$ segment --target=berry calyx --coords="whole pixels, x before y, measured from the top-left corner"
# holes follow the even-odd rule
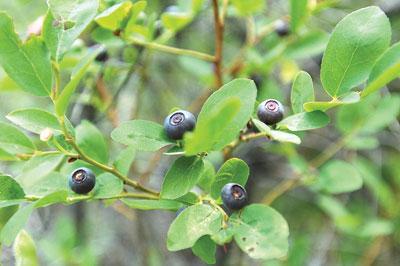
[[[243,208],[247,203],[247,193],[245,189],[240,184],[234,183],[229,183],[225,185],[224,186],[221,191],[221,197],[224,204],[227,208],[234,210],[238,210]]]
[[[73,191],[78,194],[86,194],[88,193],[94,188],[95,184],[95,176],[93,172],[90,169],[82,167],[77,169],[73,171],[69,177],[69,185],[72,191]]]
[[[166,133],[169,138],[176,140],[182,139],[183,135],[188,131],[191,131],[195,128],[196,120],[195,116],[191,113],[187,111],[183,110],[179,110],[174,112],[165,118],[164,123],[164,128]]]
[[[261,121],[268,125],[273,125],[279,122],[283,119],[284,111],[283,105],[277,100],[273,99],[269,99],[264,101],[258,106],[257,115],[260,121]]]

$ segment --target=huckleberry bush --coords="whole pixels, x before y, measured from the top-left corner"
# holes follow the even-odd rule
[[[13,87],[13,93],[29,99],[4,116],[0,125],[0,160],[4,162],[0,179],[0,241],[5,247],[14,243],[16,262],[28,261],[28,265],[37,265],[36,239],[23,230],[34,210],[57,204],[72,206],[80,202],[104,202],[105,207],[123,206],[127,209],[171,211],[173,219],[164,238],[168,251],[189,249],[205,263],[223,265],[230,249],[246,253],[251,259],[289,261],[302,266],[301,258],[293,262],[312,243],[308,228],[317,224],[309,205],[326,213],[332,223],[341,233],[378,242],[390,239],[399,243],[397,191],[400,187],[398,176],[399,127],[396,121],[400,108],[399,94],[384,87],[400,75],[400,43],[392,44],[392,29],[387,15],[377,6],[365,7],[345,15],[329,33],[314,26],[313,19],[331,8],[335,1],[288,0],[289,11],[279,17],[270,17],[266,11],[275,8],[260,0],[205,0],[178,1],[169,7],[162,1],[47,0],[47,11],[32,25],[28,35],[15,29],[19,18],[0,11],[0,64],[4,71],[0,78],[0,94]],[[287,169],[281,182],[271,182],[274,171],[257,169],[245,154],[256,151],[283,157],[274,167]],[[361,189],[364,185],[376,200],[374,204],[358,204],[362,211],[354,212],[357,198],[335,196]],[[299,69],[310,69],[303,61],[320,56],[320,76]],[[303,187],[301,196],[287,198],[275,206],[275,200],[297,187]],[[367,152],[379,148],[381,156],[391,154],[391,159],[384,162]],[[234,38],[235,25],[246,28],[246,37]],[[378,166],[386,165],[387,180],[382,179]],[[269,157],[258,155],[257,164],[266,165]],[[303,211],[309,220],[299,219],[290,215]],[[158,165],[167,168],[164,174],[154,174]],[[290,97],[285,97],[282,91],[291,83]],[[150,166],[141,176],[142,164]],[[6,100],[5,107],[13,106],[12,100]],[[262,171],[262,181],[253,177]],[[151,63],[154,53],[160,60]],[[204,17],[205,25],[195,24]],[[277,71],[282,82],[277,86]],[[313,146],[309,139],[321,143]],[[380,145],[393,146],[384,150]],[[378,138],[382,131],[387,135]]]

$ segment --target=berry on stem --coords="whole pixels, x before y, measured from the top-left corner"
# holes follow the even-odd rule
[[[281,20],[277,20],[275,24],[275,32],[276,32],[278,36],[283,37],[287,36],[290,32],[288,23],[286,22],[288,21]]]
[[[234,183],[229,183],[225,185],[224,186],[221,191],[221,197],[224,204],[227,208],[234,210],[238,210],[242,208],[246,205],[247,201],[247,193],[245,189],[240,184]]]
[[[86,194],[88,193],[94,188],[95,184],[95,176],[93,172],[90,169],[82,167],[75,170],[72,173],[69,177],[69,185],[72,191],[73,191],[78,194]]]
[[[182,139],[183,136],[185,132],[190,131],[191,131],[195,128],[196,120],[195,116],[191,113],[187,111],[183,110],[179,110],[174,112],[165,118],[164,123],[164,128],[168,137],[172,139],[177,140]]]
[[[257,112],[257,115],[260,121],[261,121],[268,125],[273,125],[279,122],[283,119],[284,110],[283,106],[278,100],[272,99],[268,99],[259,104]]]

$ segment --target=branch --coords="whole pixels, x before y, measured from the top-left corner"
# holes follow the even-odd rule
[[[219,88],[221,87],[223,83],[222,70],[222,59],[223,37],[223,29],[224,27],[223,22],[223,18],[219,16],[219,11],[218,0],[213,0],[214,26],[215,24],[215,43],[214,70],[216,82],[216,87]]]

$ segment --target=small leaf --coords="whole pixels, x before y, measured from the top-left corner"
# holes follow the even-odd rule
[[[5,152],[14,154],[19,153],[31,152],[35,150],[35,146],[29,138],[17,128],[11,125],[4,123],[0,122],[0,142],[1,148],[5,150]]]
[[[183,28],[192,21],[193,17],[191,13],[180,11],[174,12],[176,11],[166,11],[168,12],[164,12],[161,16],[161,20],[165,28],[167,28],[167,29],[175,32],[178,31]]]
[[[216,175],[215,180],[211,187],[211,196],[216,199],[220,198],[221,191],[224,185],[228,183],[237,183],[243,186],[245,186],[247,182],[249,174],[249,167],[244,161],[237,158],[232,158],[225,162],[218,171]]]
[[[222,87],[211,95],[204,104],[198,117],[196,128],[193,134],[186,134],[185,139],[185,150],[188,155],[194,155],[201,151],[219,150],[237,138],[240,132],[249,120],[253,112],[257,91],[256,87],[253,81],[246,79],[235,79]]]
[[[260,132],[264,132],[269,139],[274,140],[280,142],[287,142],[296,144],[300,144],[301,140],[298,136],[291,133],[281,131],[277,130],[272,130],[269,126],[257,119],[252,119],[252,121],[255,126]]]
[[[373,64],[377,59],[389,46],[391,37],[391,30],[389,20],[379,7],[372,6],[360,9],[348,15],[337,24],[331,36],[322,61],[321,70],[321,81],[326,92],[333,97],[341,96],[357,85],[359,85],[366,80],[373,66]]]
[[[180,215],[178,215],[172,223],[168,231],[167,242],[167,248],[171,251],[177,251],[194,246],[197,240],[202,236],[215,234],[221,228],[222,222],[222,214],[208,205],[201,204],[187,207]]]
[[[65,190],[59,190],[61,191],[56,191],[49,194],[41,198],[33,204],[35,208],[40,208],[45,207],[58,203],[62,203],[66,202],[68,194],[69,193]]]
[[[292,131],[301,131],[315,129],[323,127],[329,124],[330,119],[329,118],[324,112],[320,111],[312,111],[314,112],[310,112],[304,113],[306,112],[296,114],[288,117],[281,121],[278,125],[279,128],[287,128]]]
[[[3,228],[1,232],[0,237],[1,243],[7,246],[10,246],[16,237],[17,235],[23,228],[26,224],[30,216],[34,209],[34,204],[30,204],[26,206],[19,209],[8,221]]]
[[[26,194],[36,196],[44,196],[57,191],[70,189],[67,186],[67,176],[62,174],[58,172],[49,172],[45,171],[45,175],[40,173],[34,176],[28,175],[31,173],[37,172],[37,168],[36,170],[28,173],[23,174],[23,176],[19,176],[18,179],[25,190]],[[55,156],[55,160],[58,160]],[[51,166],[51,164],[47,164]]]
[[[114,164],[115,168],[123,174],[126,175],[128,175],[131,165],[133,162],[135,158],[136,154],[136,150],[132,147],[127,147],[119,153],[113,164]]]
[[[43,36],[53,58],[58,62],[62,59],[64,54],[70,49],[73,43],[86,28],[96,15],[99,4],[99,0],[48,0],[49,11],[46,16],[43,26]]]
[[[85,74],[88,68],[95,58],[104,50],[104,46],[98,45],[100,46],[95,46],[88,49],[88,53],[84,56],[74,68],[69,81],[66,85],[57,99],[55,105],[56,113],[60,116],[64,115],[68,107],[69,102],[79,83]]]
[[[8,114],[6,118],[15,124],[29,131],[39,134],[45,129],[48,128],[52,130],[61,131],[61,129],[57,118],[52,114],[42,109],[34,108],[28,109],[22,109],[16,110]]]
[[[98,24],[104,28],[114,31],[120,28],[124,19],[127,17],[132,7],[132,2],[128,1],[124,1],[109,8],[104,11],[100,14],[96,16],[95,20]]]
[[[332,160],[327,163],[321,168],[319,177],[316,185],[318,189],[325,191],[332,194],[336,194],[350,192],[360,189],[362,186],[362,179],[357,169],[350,164],[344,161],[336,160]]]
[[[308,112],[316,111],[317,110],[324,111],[324,112],[334,107],[350,104],[356,103],[360,101],[360,93],[356,92],[350,92],[350,93],[336,99],[336,98],[328,102],[308,102],[304,103],[304,110]]]
[[[104,199],[109,198],[115,196],[119,194],[123,191],[123,184],[122,180],[113,175],[109,173],[104,173],[96,177],[96,184],[94,190],[94,196],[92,197],[99,199]]]
[[[376,91],[384,86],[396,78],[400,76],[400,41],[388,49],[376,62],[370,74],[368,79],[368,83],[365,89],[361,92],[362,98]]]
[[[210,192],[211,188],[211,186],[213,183],[215,179],[215,169],[213,164],[208,160],[204,160],[204,169],[199,179],[198,184],[199,187],[206,192]]]
[[[163,126],[153,122],[144,120],[131,120],[123,123],[118,127],[111,132],[111,138],[115,141],[127,145],[131,146],[139,151],[156,151],[165,146],[169,145],[174,144],[166,135]]]
[[[132,4],[132,5],[130,17],[124,30],[124,34],[128,35],[126,36],[131,36],[135,31],[136,22],[138,17],[140,13],[144,11],[147,5],[147,2],[145,1],[138,1]]]
[[[8,200],[23,199],[25,195],[25,194],[22,188],[18,183],[18,182],[11,177],[6,175],[0,175],[0,200]]]
[[[33,240],[29,234],[24,230],[23,230],[21,231],[20,231],[15,240],[15,242],[13,248],[16,261],[16,266],[38,266],[39,264],[38,256],[37,256],[35,244]]]
[[[308,0],[291,0],[290,2],[291,28],[292,32],[296,32],[299,27],[304,23],[304,21],[308,14],[307,13],[307,8]]]
[[[48,51],[43,41],[38,37],[31,37],[24,45],[21,41],[15,31],[12,20],[6,13],[0,11],[0,63],[3,67],[6,73],[24,90],[38,96],[46,96],[50,95],[52,84],[52,72],[50,58]]]
[[[191,157],[181,157],[176,160],[171,167],[167,173],[164,179],[161,190],[160,196],[165,199],[176,199],[184,195],[190,191],[197,183],[202,173],[204,168],[204,164],[202,159],[198,157],[195,156]]]
[[[260,204],[253,204],[246,207],[239,213],[235,213],[230,217],[229,222],[233,227],[234,233],[234,238],[239,247],[252,258],[265,260],[281,258],[287,255],[288,249],[288,241],[289,231],[287,222],[277,211],[267,206]]]
[[[100,162],[104,163],[108,163],[108,148],[104,138],[102,134],[94,125],[87,121],[83,121],[80,125],[77,126],[76,131],[76,140],[78,145],[82,150],[85,154]]]
[[[262,0],[231,0],[232,4],[235,8],[238,13],[243,16],[249,16],[253,14],[262,12],[264,9],[266,5],[266,1]]]
[[[211,240],[210,236],[206,235],[197,240],[195,244],[192,248],[193,253],[198,257],[204,262],[207,264],[215,264],[216,262],[216,257],[215,259],[216,251],[216,244]]]
[[[158,200],[136,199],[122,199],[121,201],[127,205],[131,208],[142,210],[168,210],[175,211],[185,206],[184,204],[178,201],[172,200],[162,199]]]
[[[303,106],[303,104],[307,102],[314,101],[315,97],[314,95],[314,91],[312,79],[310,75],[306,72],[302,71],[297,74],[292,86],[291,97],[292,109],[294,113],[299,113],[304,111]]]

